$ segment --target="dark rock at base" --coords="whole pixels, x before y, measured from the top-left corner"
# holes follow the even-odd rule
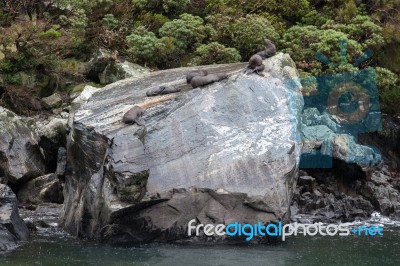
[[[203,224],[227,224],[236,222],[253,224],[256,221],[261,221],[278,222],[278,218],[275,214],[264,211],[256,210],[246,205],[247,194],[243,193],[236,193],[230,194],[225,192],[219,193],[213,190],[205,189],[192,189],[188,190],[183,189],[171,191],[167,198],[154,199],[148,202],[149,206],[140,212],[134,207],[128,208],[114,213],[111,217],[110,224],[103,227],[100,234],[101,241],[112,244],[144,243],[153,241],[166,242],[188,239],[188,224],[190,220],[194,219],[197,221],[192,225]],[[203,240],[208,237],[201,235],[196,240]],[[224,240],[231,240],[228,237]]]
[[[50,174],[43,176],[39,177],[32,180],[23,185],[18,191],[17,195],[20,202],[24,204],[39,204],[44,202],[55,203],[63,203],[63,197],[62,186],[56,174]]]
[[[10,251],[18,247],[19,241],[26,241],[29,235],[29,231],[27,227],[24,222],[19,215],[18,210],[17,203],[17,199],[11,189],[4,184],[0,184],[0,253]]]
[[[334,164],[337,168],[322,170],[309,170],[308,174],[303,172],[303,176],[299,177],[298,186],[295,191],[291,208],[292,212],[291,220],[299,222],[323,222],[328,223],[347,222],[351,222],[355,220],[364,220],[369,218],[373,212],[379,212],[396,220],[400,220],[400,195],[398,187],[398,181],[400,177],[396,172],[392,171],[385,165],[372,171],[369,176],[363,175],[363,170],[359,168],[358,172],[353,168],[351,172],[343,162]],[[311,187],[309,180],[311,179],[309,175],[316,181]]]

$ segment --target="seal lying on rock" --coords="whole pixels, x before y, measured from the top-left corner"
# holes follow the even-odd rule
[[[160,86],[160,87],[149,89],[146,93],[147,96],[149,97],[154,96],[161,95],[178,92],[182,89],[178,88],[177,88],[170,86]]]
[[[186,80],[189,85],[193,77],[198,76],[204,76],[208,75],[208,72],[205,70],[197,70],[189,72],[186,76]]]
[[[265,59],[274,56],[276,53],[276,46],[268,39],[264,39],[265,45],[266,45],[266,49],[263,51],[257,53],[257,55],[261,56],[262,59]]]
[[[144,125],[138,121],[142,116],[144,112],[144,110],[140,107],[136,105],[136,106],[133,107],[128,111],[124,114],[122,121],[126,124],[133,124],[135,123],[141,126]]]
[[[195,76],[191,79],[190,83],[193,88],[196,88],[200,86],[204,86],[212,83],[220,81],[227,78],[228,76],[228,75],[224,73],[225,74],[209,74],[205,76]]]
[[[267,48],[263,51],[257,53],[252,56],[249,61],[249,65],[245,69],[244,73],[253,73],[255,72],[259,75],[264,76],[261,72],[265,70],[265,67],[263,63],[263,60],[270,57],[274,56],[276,53],[276,46],[268,39],[264,39],[265,44]]]

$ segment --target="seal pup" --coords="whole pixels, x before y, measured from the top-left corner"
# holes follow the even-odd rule
[[[208,75],[208,72],[205,70],[197,70],[189,72],[186,76],[186,80],[189,85],[193,77],[198,76],[204,76]]]
[[[228,76],[228,75],[224,73],[225,74],[209,74],[205,76],[196,76],[191,79],[190,83],[193,88],[196,88],[200,86],[204,86],[212,83],[220,81],[227,78]]]
[[[264,42],[266,46],[266,49],[263,51],[256,53],[257,55],[261,56],[262,59],[265,59],[274,56],[276,53],[276,47],[273,42],[268,39],[264,39]]]
[[[176,88],[171,86],[160,86],[158,87],[149,89],[146,93],[147,96],[149,97],[153,96],[162,95],[173,93],[181,91],[181,89],[180,88]]]
[[[245,69],[244,73],[248,74],[249,73],[256,73],[259,75],[263,76],[261,72],[264,71],[265,67],[264,63],[263,65],[263,60],[261,56],[257,54],[255,54],[249,59],[249,63],[247,67]]]
[[[142,123],[138,121],[142,116],[144,112],[144,110],[140,107],[136,105],[130,109],[130,110],[125,113],[122,119],[123,123],[128,124],[133,124],[135,123],[139,125],[139,126],[143,126],[143,123]]]

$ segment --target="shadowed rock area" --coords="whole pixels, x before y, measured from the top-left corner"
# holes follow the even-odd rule
[[[28,229],[24,222],[20,217],[18,213],[17,200],[15,195],[10,188],[3,184],[0,184],[0,254],[11,250],[16,248],[20,241],[24,241],[28,239],[29,233]]]
[[[185,75],[195,68],[183,68],[160,71],[111,84],[100,90],[86,88],[73,118],[71,132],[68,138],[66,179],[64,194],[65,199],[61,223],[72,234],[116,244],[144,242],[181,240],[187,238],[187,223],[194,218],[199,223],[221,223],[226,224],[237,221],[243,223],[271,222],[286,221],[289,217],[289,206],[296,183],[300,154],[302,146],[298,126],[303,103],[299,85],[295,82],[297,71],[291,58],[285,54],[279,54],[264,61],[265,67],[264,76],[242,74],[245,63],[199,67],[211,73],[228,73],[229,79],[192,90],[186,82]],[[123,124],[121,120],[124,113],[136,104],[145,109],[143,117],[144,126]],[[181,88],[181,92],[150,98],[146,97],[146,90],[158,86],[170,86]],[[288,80],[292,86],[287,86]]]

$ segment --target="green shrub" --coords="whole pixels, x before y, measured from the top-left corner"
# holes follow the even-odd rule
[[[381,109],[385,112],[391,114],[400,114],[400,86],[398,86],[393,89],[389,90],[382,91],[380,95],[381,99]]]
[[[142,26],[140,26],[130,35],[125,38],[129,47],[129,51],[135,61],[140,63],[151,64],[155,62],[156,58],[156,48],[159,40],[153,32],[149,32]]]
[[[216,35],[216,31],[212,26],[204,24],[204,20],[200,17],[185,13],[179,16],[179,19],[174,19],[173,21],[167,22],[160,28],[159,33],[161,37],[173,37],[175,40],[175,46],[183,51],[192,50],[199,46],[202,42],[214,39]]]
[[[236,49],[227,47],[217,42],[212,42],[212,43],[204,45],[199,46],[196,50],[195,55],[191,62],[192,65],[201,65],[217,63],[217,64],[226,63],[231,63],[238,62],[242,59],[239,53]]]

